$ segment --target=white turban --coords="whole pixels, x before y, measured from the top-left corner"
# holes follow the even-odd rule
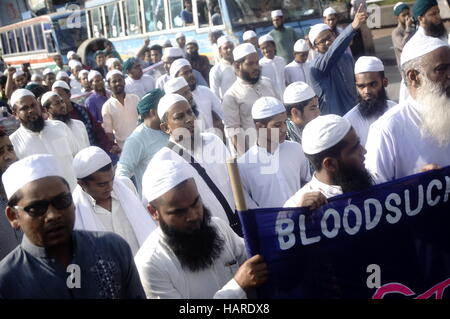
[[[233,43],[232,39],[229,36],[225,35],[220,37],[219,37],[217,41],[217,45],[219,49],[222,45],[223,45],[227,43]]]
[[[384,66],[382,62],[379,58],[371,56],[362,56],[356,61],[354,69],[354,74],[356,74],[368,72],[379,72],[384,71]]]
[[[53,176],[64,177],[54,156],[46,154],[40,154],[38,155],[32,155],[24,158],[10,165],[8,169],[2,174],[2,179],[4,187],[8,200],[19,190],[24,186],[33,181],[47,177]]]
[[[96,172],[100,169],[109,164],[111,164],[111,159],[105,151],[100,148],[96,146],[90,146],[79,151],[76,155],[73,160],[72,165],[75,175],[77,179],[82,179]]]
[[[83,74],[89,74],[89,71],[84,69],[80,71],[78,75],[79,79]]]
[[[335,9],[331,7],[326,8],[323,12],[323,17],[326,17],[332,14],[336,14],[337,13]]]
[[[174,93],[183,88],[187,86],[188,86],[188,84],[184,77],[179,77],[175,78],[172,78],[165,83],[164,86],[164,90],[166,94]]]
[[[113,63],[118,62],[120,63],[120,60],[116,58],[108,58],[106,61],[106,65],[108,68],[112,66]]]
[[[300,81],[296,82],[294,82],[287,86],[284,92],[283,97],[283,102],[286,104],[295,104],[300,103],[304,101],[306,101],[316,96],[315,92],[314,91],[307,83]]]
[[[314,43],[318,35],[322,32],[327,30],[331,30],[331,28],[326,24],[322,23],[312,26],[311,28],[308,35],[309,40],[314,46]]]
[[[256,49],[255,48],[252,44],[248,43],[244,43],[237,46],[233,51],[233,57],[235,61],[237,61],[253,53],[256,53]]]
[[[429,36],[416,35],[409,40],[405,45],[402,52],[401,57],[401,66],[407,62],[425,55],[441,47],[445,46],[449,46],[448,42],[445,42],[437,38]]]
[[[175,47],[168,47],[163,49],[163,56],[166,58],[182,57],[183,56],[183,52],[181,48]]]
[[[337,115],[331,114],[319,116],[308,123],[305,127],[302,134],[302,146],[305,154],[313,155],[329,149],[339,143],[351,129],[351,123],[346,119]]]
[[[66,72],[62,71],[58,72],[56,76],[56,80],[61,80],[63,78],[69,78],[69,76]]]
[[[40,79],[42,80],[42,76],[39,74],[34,73],[31,77],[31,81],[34,81],[35,82]]]
[[[282,102],[277,99],[273,97],[261,97],[255,101],[252,107],[251,114],[252,112],[252,119],[256,120],[268,118],[281,113],[286,112],[285,107]]]
[[[22,75],[24,75],[24,71],[21,69],[16,69],[16,71],[13,75],[13,79],[17,79],[15,78]]]
[[[174,105],[179,102],[183,101],[187,103],[189,102],[182,96],[178,94],[171,93],[163,96],[158,103],[157,112],[159,118],[162,119],[165,113]]]
[[[258,44],[261,46],[263,43],[271,41],[274,42],[274,41],[273,37],[268,34],[261,36],[258,40]]]
[[[54,74],[54,71],[52,69],[48,68],[46,68],[43,72],[43,76],[47,76],[46,75],[51,73]]]
[[[254,30],[249,30],[244,32],[242,38],[243,36],[243,41],[246,41],[252,38],[258,37],[257,36],[257,35]]]
[[[182,68],[186,66],[192,67],[189,61],[183,58],[182,58],[174,61],[171,65],[169,73],[171,78],[177,77],[176,76],[176,75],[180,70]]]
[[[109,71],[106,76],[106,80],[109,81],[109,80],[112,76],[117,74],[122,76],[123,77],[124,77],[123,73],[120,71],[116,69]]]
[[[67,54],[67,59],[70,60],[75,54],[76,56],[76,52],[74,51],[69,51]]]
[[[10,100],[10,105],[13,106],[22,98],[26,96],[30,96],[35,97],[35,96],[32,92],[27,89],[16,89],[12,94]]]
[[[47,103],[50,98],[56,96],[60,96],[55,92],[51,91],[47,91],[49,92],[44,93],[41,98],[41,105],[43,106]]]
[[[175,37],[175,39],[178,39],[184,37],[186,36],[181,32],[178,32]]]
[[[295,42],[293,50],[295,52],[306,52],[310,49],[308,44],[306,40],[302,39],[300,39]]]
[[[60,80],[58,80],[54,82],[52,86],[52,90],[54,90],[56,88],[62,88],[70,91],[70,88],[68,84],[67,83],[67,82]]]
[[[281,16],[282,18],[283,14],[282,10],[275,10],[271,12],[271,17],[273,18]]]
[[[142,189],[143,196],[149,203],[160,197],[183,182],[193,177],[191,173],[190,165],[187,162],[181,161],[161,160],[163,161],[150,161],[150,162],[143,176]]]
[[[99,77],[103,78],[100,72],[95,70],[90,70],[92,71],[89,71],[88,77],[88,81],[92,81],[93,80],[95,76],[101,76]]]
[[[77,67],[82,67],[82,65],[79,61],[75,60],[70,60],[68,64],[68,66],[69,66],[71,70]]]

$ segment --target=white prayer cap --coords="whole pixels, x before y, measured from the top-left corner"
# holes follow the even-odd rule
[[[4,187],[8,200],[19,190],[24,186],[33,181],[47,177],[53,176],[64,177],[54,156],[46,154],[40,154],[38,155],[32,155],[24,158],[10,165],[8,169],[2,174],[2,179]]]
[[[402,52],[401,57],[401,66],[407,62],[425,55],[441,47],[445,46],[449,47],[449,43],[443,41],[438,38],[433,37],[429,36],[422,36],[418,35],[420,36],[415,36],[410,39],[405,45]]]
[[[174,61],[171,65],[169,72],[170,77],[173,78],[174,78],[179,70],[184,67],[187,66],[191,67],[191,65],[189,61],[183,58],[182,58]]]
[[[183,182],[193,177],[191,173],[191,169],[188,163],[184,161],[179,161],[163,160],[161,161],[151,161],[148,166],[143,176],[142,183],[142,190],[143,196],[149,203],[160,197]]]
[[[162,119],[165,113],[175,104],[179,102],[184,101],[189,104],[187,100],[182,96],[178,94],[171,93],[163,96],[158,103],[157,112],[159,118]]]
[[[75,54],[76,56],[76,52],[74,51],[69,51],[67,54],[67,59],[70,60]]]
[[[89,74],[89,71],[84,69],[82,70],[78,73],[78,77],[80,78],[83,74]]]
[[[256,53],[256,49],[255,48],[252,44],[248,43],[244,43],[239,45],[233,50],[233,55],[234,61],[237,61],[245,57],[250,54],[255,53]]]
[[[17,79],[15,78],[22,75],[24,75],[24,71],[23,70],[19,68],[20,69],[16,69],[16,71],[13,75],[13,79]]]
[[[170,40],[169,38],[165,36],[161,36],[159,39],[159,41],[158,41],[161,46],[170,45],[172,45]]]
[[[273,97],[261,97],[255,101],[252,107],[251,113],[254,120],[264,119],[281,113],[286,112],[285,107],[282,102],[277,99]]]
[[[109,68],[113,63],[118,62],[120,63],[120,60],[116,58],[108,58],[106,61],[106,66]]]
[[[42,75],[35,73],[31,76],[31,81],[35,82],[40,79],[42,80]]]
[[[271,12],[271,17],[273,18],[281,16],[282,18],[283,14],[282,10],[275,10]]]
[[[45,75],[52,73],[54,74],[54,71],[52,69],[48,68],[46,68],[43,72],[43,76],[47,76]]]
[[[354,74],[356,74],[368,72],[379,72],[384,71],[384,67],[383,63],[379,58],[372,56],[362,56],[360,57],[359,57],[355,64],[354,70]]]
[[[261,36],[258,40],[258,44],[261,45],[265,42],[269,42],[270,41],[274,42],[274,41],[273,37],[268,34]]]
[[[71,70],[77,67],[82,67],[82,65],[79,61],[75,60],[70,60],[68,64],[68,66],[69,66]]]
[[[55,92],[51,91],[47,91],[49,92],[44,93],[41,98],[41,105],[43,106],[47,103],[50,98],[56,96],[60,96]]]
[[[62,88],[66,90],[69,90],[70,92],[70,88],[68,84],[67,83],[67,82],[60,80],[58,80],[54,82],[52,86],[52,90],[54,90],[56,88]]]
[[[258,37],[257,36],[256,32],[252,30],[249,30],[244,32],[242,38],[243,36],[243,41],[246,41],[252,38]]]
[[[93,80],[95,76],[101,76],[99,77],[103,78],[100,72],[95,70],[90,70],[92,71],[89,71],[88,77],[88,81],[92,81]]]
[[[302,39],[300,39],[296,41],[294,45],[294,52],[306,52],[310,49],[308,44],[306,40]]]
[[[163,56],[167,58],[180,57],[182,57],[183,56],[183,52],[181,48],[175,47],[168,47],[163,49]]]
[[[324,31],[328,30],[332,30],[331,29],[327,24],[322,23],[312,26],[311,28],[308,35],[309,40],[314,46],[314,42],[319,34]]]
[[[111,159],[105,151],[100,148],[96,146],[90,146],[79,151],[74,158],[72,164],[73,169],[75,173],[77,179],[81,179],[86,177],[96,172],[100,169],[112,162]]]
[[[61,80],[63,78],[69,78],[69,76],[66,72],[62,71],[59,71],[56,76],[56,80]]]
[[[184,37],[186,36],[181,32],[178,32],[175,37],[175,39],[178,39]]]
[[[113,75],[117,74],[122,76],[123,77],[124,77],[123,73],[120,71],[116,69],[109,71],[106,76],[106,80],[109,81],[109,80]]]
[[[166,94],[168,94],[173,93],[187,86],[188,86],[188,84],[184,77],[179,77],[175,78],[172,78],[165,83],[164,86],[164,90]]]
[[[345,136],[351,128],[350,122],[346,119],[340,116],[332,114],[319,116],[308,123],[305,127],[302,134],[302,146],[305,154],[314,155],[326,150],[338,144]]]
[[[10,105],[13,106],[22,98],[26,96],[30,96],[35,97],[35,96],[30,90],[26,89],[17,89],[12,93],[9,103],[10,101]]]
[[[186,45],[190,43],[194,43],[198,45],[198,42],[193,37],[189,37],[188,39],[187,37],[186,44]]]
[[[332,14],[336,14],[337,13],[335,9],[331,7],[326,8],[323,12],[323,17],[326,17]]]
[[[301,81],[296,81],[298,82],[294,82],[287,86],[284,92],[283,97],[283,102],[286,104],[295,104],[300,103],[304,101],[306,101],[316,96],[316,95],[313,89],[306,83]]]
[[[223,45],[230,42],[231,43],[233,43],[232,39],[229,36],[225,35],[220,37],[219,37],[217,41],[217,45],[219,49],[222,45]]]

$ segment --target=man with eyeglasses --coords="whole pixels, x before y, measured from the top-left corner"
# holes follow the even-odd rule
[[[365,22],[368,16],[361,4],[352,23],[344,29],[340,35],[336,38],[330,27],[326,24],[317,24],[313,26],[309,32],[309,39],[314,49],[317,53],[316,58],[312,61],[311,74],[311,80],[313,88],[319,98],[320,109],[322,114],[336,114],[342,116],[357,103],[357,97],[353,72],[354,66],[354,60],[352,56],[346,52],[349,45],[358,30]]]
[[[68,299],[81,298],[85,299],[94,298],[100,299],[113,298],[145,298],[143,290],[130,248],[120,236],[110,233],[74,231],[75,209],[68,184],[59,170],[57,160],[52,155],[32,155],[13,164],[7,169],[2,178],[8,200],[8,204],[5,213],[13,229],[22,229],[24,233],[23,242],[0,262],[0,298],[17,299],[27,298]]]

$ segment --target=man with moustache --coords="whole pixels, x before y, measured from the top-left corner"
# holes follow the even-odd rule
[[[143,73],[139,60],[133,57],[126,60],[123,65],[123,73],[127,75],[125,82],[125,90],[127,94],[133,94],[141,98],[149,91],[155,88],[155,81],[153,76]]]
[[[194,69],[201,73],[202,76],[208,83],[209,79],[209,74],[211,66],[209,63],[209,60],[207,56],[199,54],[199,47],[197,41],[193,38],[188,38],[186,42],[186,58],[190,63],[193,69]],[[209,86],[209,82],[208,84],[207,86]]]
[[[384,74],[384,66],[381,60],[376,57],[361,56],[355,64],[355,81],[358,94],[359,103],[353,108],[345,114],[344,118],[348,120],[359,137],[362,145],[366,144],[369,127],[374,122],[388,110],[398,103],[388,100],[385,88],[388,84],[388,80]]]
[[[104,103],[109,99],[111,95],[110,92],[105,89],[105,84],[102,76],[100,72],[93,70],[91,70],[88,75],[88,80],[93,90],[91,95],[86,99],[85,104],[86,107],[94,117],[98,123],[102,123],[103,119],[101,113],[102,108]]]
[[[275,10],[270,13],[274,29],[268,34],[273,38],[276,45],[277,54],[285,60],[285,63],[289,63],[292,59],[292,49],[295,43],[300,37],[294,29],[290,27],[284,26],[284,16],[282,10]]]
[[[215,64],[211,69],[209,74],[210,84],[211,89],[220,100],[222,100],[225,93],[231,86],[235,82],[236,78],[233,66],[233,56],[234,44],[229,36],[222,36],[217,40],[217,44],[221,58],[220,62]]]
[[[22,229],[24,233],[22,243],[0,262],[0,298],[15,299],[83,299],[145,298],[130,248],[121,237],[111,233],[90,232],[73,230],[75,219],[75,209],[68,184],[60,170],[56,159],[50,155],[32,155],[11,165],[2,176],[3,182],[8,199],[6,215],[13,229]]]
[[[393,30],[391,35],[395,54],[398,67],[400,68],[400,59],[402,51],[404,46],[407,42],[413,36],[414,32],[413,25],[414,21],[410,14],[410,9],[407,3],[402,2],[398,2],[393,9],[394,15],[398,21],[397,27]]]
[[[182,96],[187,100],[191,107],[196,118],[200,117],[199,116],[199,112],[194,98],[191,90],[188,83],[185,79],[184,77],[175,77],[177,78],[173,78],[166,82],[164,86],[164,92],[167,94],[172,94],[172,93],[181,95]]]
[[[440,12],[438,4],[436,0],[419,0],[415,2],[413,9],[413,17],[418,21],[419,27],[413,37],[420,37],[427,36],[439,38],[443,41],[448,41],[448,33],[444,25],[440,16]]]
[[[414,37],[405,45],[401,58],[402,75],[406,82],[410,95],[405,101],[396,106],[371,125],[367,142],[366,167],[382,181],[388,181],[417,173],[428,169],[450,165],[450,48],[448,43],[434,37]]]
[[[243,299],[252,294],[252,290],[265,282],[267,277],[267,267],[261,255],[256,255],[247,260],[244,243],[222,219],[210,216],[215,211],[210,211],[202,202],[203,194],[197,187],[195,179],[191,176],[188,163],[164,160],[150,163],[144,177],[144,196],[149,203],[147,208],[153,218],[159,223],[159,227],[150,235],[136,255],[135,260],[147,298],[205,299],[209,298],[226,299],[224,298]]]
[[[28,156],[36,154],[50,154],[54,156],[61,167],[64,177],[73,190],[76,185],[76,180],[71,165],[73,158],[79,150],[78,144],[70,129],[63,123],[59,121],[45,121],[42,116],[42,110],[41,106],[31,91],[24,89],[18,89],[13,94],[10,101],[14,116],[21,122],[20,126],[10,137],[18,158],[22,159]]]

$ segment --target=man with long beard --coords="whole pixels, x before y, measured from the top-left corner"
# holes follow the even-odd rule
[[[418,21],[419,27],[416,33],[413,37],[428,36],[438,38],[444,41],[448,41],[448,33],[444,25],[440,16],[440,12],[438,4],[436,0],[419,0],[415,2],[413,9],[413,14],[414,18]]]
[[[274,28],[269,34],[274,40],[276,46],[277,54],[285,59],[285,63],[289,63],[292,59],[292,49],[295,43],[300,37],[294,29],[290,27],[285,26],[284,23],[285,22],[284,17],[282,10],[273,10],[271,14],[272,23]]]
[[[388,84],[388,80],[384,74],[384,66],[381,60],[376,57],[361,56],[355,64],[355,80],[359,103],[343,116],[351,123],[351,124],[361,141],[361,145],[365,145],[370,125],[389,109],[398,103],[388,100],[385,88]]]
[[[367,142],[367,154],[366,167],[382,181],[388,181],[417,173],[424,170],[450,164],[450,48],[448,43],[433,37],[413,37],[405,46],[401,58],[402,75],[406,82],[410,95],[407,100],[395,107],[371,125]]]
[[[189,164],[165,160],[151,163],[144,176],[143,189],[144,196],[149,203],[147,208],[152,217],[159,223],[159,227],[150,235],[136,255],[135,260],[147,298],[166,298],[188,299],[223,298],[244,299],[255,288],[264,283],[267,277],[267,267],[261,255],[256,255],[247,260],[244,243],[223,220],[212,216],[204,205],[194,179],[189,173]]]

